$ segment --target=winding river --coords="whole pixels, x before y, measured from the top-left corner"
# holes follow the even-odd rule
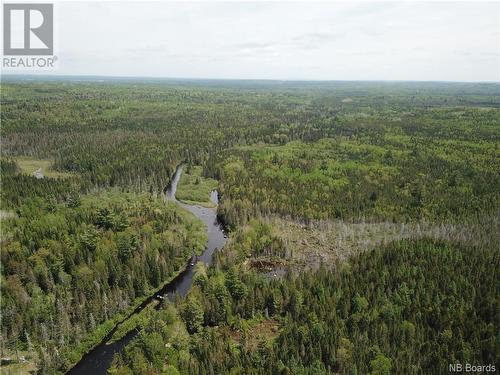
[[[217,221],[216,210],[212,208],[207,208],[195,205],[189,205],[176,200],[175,195],[182,171],[182,165],[177,168],[175,173],[165,191],[167,199],[175,202],[192,213],[204,222],[207,228],[208,240],[204,252],[198,257],[189,260],[185,269],[174,279],[159,291],[150,296],[129,315],[124,321],[141,311],[156,300],[175,295],[176,293],[182,296],[186,295],[192,283],[194,269],[194,265],[197,261],[201,261],[208,265],[211,264],[215,250],[223,247],[227,238],[221,226]],[[119,322],[114,328],[97,346],[83,356],[81,360],[71,369],[66,373],[69,375],[107,375],[107,370],[111,364],[114,354],[122,351],[123,349],[139,332],[135,329],[129,332],[121,339],[109,344],[107,344],[120,324]],[[216,191],[211,192],[211,199],[216,205],[218,202],[218,196]]]

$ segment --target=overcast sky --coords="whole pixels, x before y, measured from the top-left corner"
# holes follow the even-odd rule
[[[399,2],[395,3],[381,2],[245,2],[136,2],[74,2],[56,4],[57,54],[59,58],[58,74],[73,74],[210,78],[281,79],[350,80],[419,80],[500,81],[500,2]]]

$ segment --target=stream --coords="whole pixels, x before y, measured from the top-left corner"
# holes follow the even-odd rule
[[[140,305],[126,318],[122,322],[140,312],[146,307],[155,301],[165,298],[170,298],[176,294],[185,296],[189,290],[192,283],[195,262],[202,261],[207,265],[211,264],[215,250],[223,247],[227,238],[221,226],[217,221],[216,213],[216,209],[212,208],[207,208],[195,205],[189,205],[176,200],[175,195],[182,171],[183,167],[181,164],[177,169],[169,184],[165,190],[166,198],[177,203],[182,207],[189,211],[204,222],[207,228],[208,240],[204,252],[199,256],[195,256],[189,260],[185,268],[179,275],[166,285],[159,291],[150,296]],[[129,332],[121,339],[109,344],[107,344],[120,324],[119,322],[109,334],[95,347],[83,356],[79,362],[67,372],[67,375],[106,375],[107,371],[111,364],[114,354],[121,352],[123,349],[139,332],[135,329]],[[218,204],[218,196],[217,191],[212,191],[211,196],[212,203]],[[157,308],[162,305],[160,303]]]

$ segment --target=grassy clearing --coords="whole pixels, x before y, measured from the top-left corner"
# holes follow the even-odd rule
[[[16,218],[18,217],[16,213],[13,211],[4,210],[0,210],[0,220],[6,220]]]
[[[5,375],[9,375],[30,374],[35,373],[37,369],[36,364],[38,357],[35,351],[7,351],[9,350],[3,352],[2,358],[5,362],[0,366],[0,374]]]
[[[197,204],[206,207],[215,207],[215,204],[210,199],[211,192],[217,188],[218,182],[214,179],[202,177],[202,167],[198,166],[193,166],[189,167],[186,167],[182,173],[176,194],[176,198],[188,204]]]
[[[73,174],[65,172],[56,171],[52,169],[52,161],[47,159],[38,159],[27,157],[18,157],[14,159],[20,170],[24,174],[33,176],[34,172],[40,169],[44,177],[57,178],[65,178],[73,176]]]

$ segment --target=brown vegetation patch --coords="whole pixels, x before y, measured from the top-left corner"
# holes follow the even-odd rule
[[[250,260],[248,264],[249,268],[260,272],[270,272],[277,268],[281,267],[284,263],[282,261],[275,259],[255,258]]]
[[[282,239],[286,249],[287,258],[282,260],[282,265],[287,265],[296,270],[316,269],[321,265],[332,267],[339,262],[345,261],[351,256],[397,240],[429,238],[477,245],[492,241],[491,233],[498,233],[500,224],[498,217],[486,218],[481,223],[472,225],[462,224],[439,224],[426,222],[410,223],[396,223],[388,222],[368,223],[353,223],[330,220],[312,222],[307,225],[299,222],[275,217],[270,217],[261,219],[273,228],[273,234]],[[264,260],[258,259],[262,264],[266,264]]]
[[[241,345],[241,344],[245,343],[247,349],[251,351],[255,351],[261,341],[268,341],[272,340],[277,336],[278,332],[278,322],[272,319],[268,319],[253,325],[249,328],[245,332],[241,330],[236,330],[230,329],[229,334],[233,341]]]

